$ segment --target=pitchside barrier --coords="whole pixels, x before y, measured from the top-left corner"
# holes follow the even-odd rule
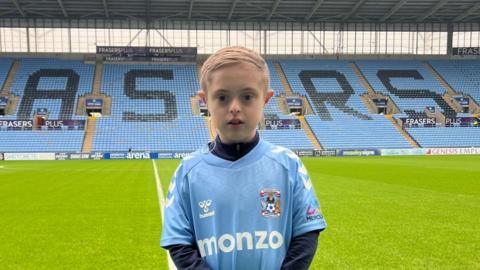
[[[113,152],[73,153],[64,152],[54,153],[4,153],[0,152],[0,161],[3,160],[99,160],[103,159],[108,160],[122,160],[145,159],[181,159],[191,154],[190,152]],[[298,156],[303,157],[343,156],[399,156],[422,155],[480,155],[480,147],[466,147],[462,148],[418,148],[396,149],[351,149],[329,150],[298,150],[294,151]]]

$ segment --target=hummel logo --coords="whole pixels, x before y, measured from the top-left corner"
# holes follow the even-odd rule
[[[204,213],[207,213],[209,211],[209,207],[211,206],[212,201],[210,200],[207,200],[199,202],[199,206],[202,208]]]
[[[198,204],[199,206],[203,211],[204,212],[199,214],[200,218],[204,218],[212,216],[214,216],[215,212],[214,211],[210,211],[210,209],[209,209],[212,204],[212,200],[208,199],[209,200],[200,201]]]

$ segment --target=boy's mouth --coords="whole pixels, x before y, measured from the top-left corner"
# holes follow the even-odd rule
[[[228,124],[229,125],[235,126],[239,126],[239,125],[243,124],[243,121],[242,121],[238,119],[233,119],[229,121]]]

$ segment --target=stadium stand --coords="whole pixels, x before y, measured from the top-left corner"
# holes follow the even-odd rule
[[[270,88],[274,90],[275,93],[265,108],[264,113],[267,114],[275,114],[279,117],[283,117],[285,116],[281,110],[278,104],[278,97],[282,95],[286,95],[282,84],[274,67],[274,65],[272,61],[267,61],[267,63],[270,73]]]
[[[305,118],[324,148],[329,149],[342,149],[358,147],[409,148],[411,146],[391,123],[383,116],[370,114],[359,97],[366,92],[347,61],[323,60],[282,60],[281,64],[294,92],[307,97],[314,109],[317,115],[307,115]]]
[[[112,116],[97,119],[96,133],[93,142],[92,151],[125,151],[129,149],[136,151],[150,150],[155,151],[193,151],[209,140],[208,130],[202,116],[193,116],[190,104],[190,97],[194,95],[199,88],[195,64],[149,65],[105,64],[101,92],[112,97]]]
[[[312,149],[314,148],[312,144],[306,135],[303,129],[286,129],[282,130],[259,130],[260,136],[266,140],[277,145],[297,150],[306,149]]]
[[[4,85],[7,78],[8,73],[12,64],[13,60],[9,58],[0,58],[0,93],[3,88]]]
[[[375,91],[390,96],[401,110],[414,110],[418,112],[422,112],[426,106],[438,106],[447,115],[455,115],[453,109],[443,100],[442,95],[445,94],[445,90],[426,69],[420,61],[408,60],[363,60],[355,62],[358,66]]]
[[[429,60],[430,63],[441,75],[456,91],[468,94],[478,102],[480,101],[480,79],[478,75],[478,71],[480,70],[480,60]]]
[[[313,149],[314,147],[303,129],[283,129],[279,130],[259,130],[260,136],[268,141],[287,148],[299,150],[302,149]],[[279,119],[296,119],[296,116],[287,115],[279,108],[279,97],[286,94],[277,72],[272,61],[267,61],[271,77],[270,84],[271,89],[273,89],[275,93],[265,108],[264,113],[265,117],[275,117]]]
[[[75,108],[78,96],[90,92],[93,80],[93,65],[87,65],[81,61],[44,58],[22,58],[9,93],[22,97],[15,114],[4,116],[2,120],[32,120],[37,108],[48,108],[48,119],[53,120],[85,120],[86,116],[78,116],[74,115]],[[3,129],[0,133],[0,149],[11,152],[32,151],[52,152],[61,151],[81,152],[84,135],[84,130],[7,130]]]
[[[407,128],[407,130],[415,139],[418,142],[424,147],[463,147],[480,146],[480,128],[476,127],[438,127],[436,128]]]
[[[43,108],[40,106],[51,105],[51,107],[47,107],[51,119],[85,119],[85,116],[78,116],[74,115],[74,110],[78,97],[91,91],[93,79],[94,66],[85,64],[81,61],[69,60],[63,60],[48,58],[24,58],[20,60],[20,65],[12,85],[11,93],[22,97],[22,100],[17,108],[17,113],[13,116],[7,116],[11,119],[31,119],[36,108]],[[63,97],[62,107],[53,104],[59,104]]]
[[[39,131],[17,131],[11,130],[9,131],[0,131],[0,149],[5,152],[80,152],[84,135],[84,130],[79,130],[57,131],[59,130],[47,131],[43,130]]]
[[[199,88],[194,64],[107,64],[104,67],[101,89],[102,94],[112,97],[112,115],[97,119],[91,151],[181,151],[187,152],[195,150],[210,139],[206,122],[202,116],[193,115],[189,100]],[[326,60],[280,60],[280,64],[294,95],[305,96],[312,106],[314,112],[305,116],[306,122],[324,149],[377,148],[410,148],[411,144],[403,137],[390,120],[382,115],[369,113],[360,97],[366,91],[348,61]],[[37,108],[48,108],[50,119],[65,119],[86,120],[86,116],[74,115],[78,98],[92,91],[95,66],[78,61],[43,58],[20,58],[18,69],[11,86],[11,93],[21,98],[15,114],[1,117],[5,120],[31,120]],[[424,110],[427,105],[438,108],[448,117],[471,117],[468,113],[455,113],[443,100],[437,101],[446,90],[430,75],[420,61],[383,61],[363,60],[356,63],[375,91],[391,96],[403,112],[394,116],[416,119],[429,118]],[[85,130],[7,130],[3,127],[0,131],[0,150],[13,152],[32,151],[81,151],[85,134]],[[421,147],[460,147],[480,145],[477,139],[480,129],[460,127],[428,127],[426,126],[405,129]],[[471,70],[480,67],[479,61],[461,61],[431,60],[432,66],[457,90],[478,99],[477,89],[480,83]],[[303,129],[262,129],[258,130],[262,137],[276,144],[296,150],[316,148]],[[265,109],[265,118],[298,119],[280,108],[278,99],[287,96],[275,66],[276,62],[269,59],[268,63],[271,75],[271,87],[276,93]],[[13,59],[3,57],[0,62],[0,83],[4,83]]]
[[[404,60],[391,61],[365,60],[356,62],[373,87],[375,91],[390,95],[404,113],[395,115],[397,118],[404,117],[412,119],[428,119],[425,109],[428,105],[441,110],[445,116],[451,118],[472,116],[468,114],[456,113],[442,97],[447,91],[428,71],[420,61]],[[427,124],[419,127],[405,129],[422,147],[462,147],[474,145],[478,145],[478,140],[469,136],[478,136],[478,132],[475,128],[455,127],[433,127]],[[468,74],[472,74],[469,70],[474,67],[474,61],[462,61],[437,60],[428,62],[452,85],[461,89],[469,83],[468,89],[474,89],[474,76],[469,76],[473,79],[468,79]],[[464,93],[470,93],[467,89]]]

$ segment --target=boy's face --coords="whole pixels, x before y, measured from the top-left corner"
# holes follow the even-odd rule
[[[264,74],[260,71],[253,64],[247,63],[240,63],[227,66],[215,71],[211,75],[211,79],[208,85],[208,90],[206,94],[202,91],[199,92],[200,97],[204,99],[207,104],[214,126],[216,127],[222,142],[227,144],[245,142],[252,140],[255,135],[257,125],[260,121],[263,113],[264,106],[273,94],[272,90],[265,91]]]

